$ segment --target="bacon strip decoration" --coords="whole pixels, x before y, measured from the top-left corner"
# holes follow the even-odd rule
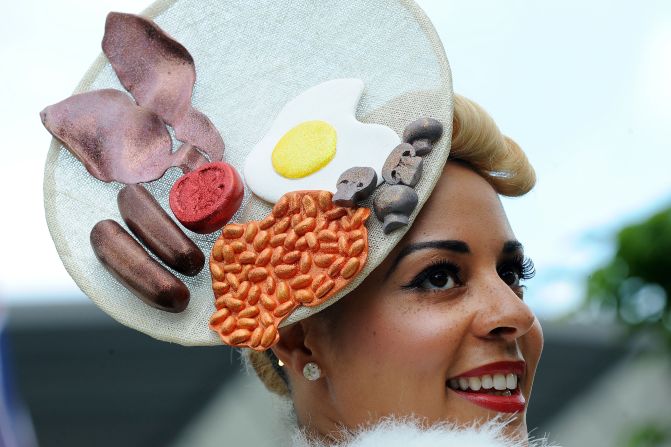
[[[128,95],[123,92],[112,89],[102,89],[74,95],[58,103],[45,108],[40,114],[44,126],[69,149],[72,154],[83,163],[90,174],[105,182],[118,181],[124,183],[134,183],[151,180],[161,177],[172,164],[172,144],[168,130],[162,120],[155,114],[136,105]]]
[[[263,220],[225,226],[211,253],[210,266],[216,311],[210,319],[210,328],[219,334],[224,343],[238,347],[246,347],[259,351],[266,350],[279,340],[278,325],[299,306],[319,306],[348,284],[362,269],[368,255],[368,235],[365,223],[371,214],[367,207],[351,208],[340,207],[332,204],[332,193],[325,191],[299,191],[285,194],[275,205],[270,215]]]
[[[177,139],[196,147],[206,153],[212,162],[222,160],[224,149],[223,139],[211,121],[202,113],[194,108],[191,102],[196,76],[194,60],[186,48],[174,39],[152,21],[137,15],[114,12],[110,12],[107,17],[102,47],[121,83],[133,96],[139,105],[152,111],[158,115],[168,124],[174,128]]]
[[[153,181],[163,176],[166,170],[174,166],[181,168],[183,172],[190,172],[209,162],[219,162],[223,159],[224,145],[223,139],[209,118],[192,106],[191,100],[196,76],[193,58],[188,51],[153,22],[140,16],[111,12],[107,18],[102,47],[121,83],[133,96],[135,102],[125,93],[111,89],[96,90],[72,96],[43,110],[40,115],[46,129],[84,164],[90,174],[105,182],[117,181],[128,184]],[[184,142],[176,152],[172,153],[172,142],[165,123],[173,127],[177,139]]]

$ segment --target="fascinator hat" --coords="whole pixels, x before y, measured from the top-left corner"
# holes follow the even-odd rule
[[[46,128],[54,135],[48,154],[44,178],[45,209],[48,226],[62,262],[79,287],[97,306],[123,324],[161,340],[187,345],[231,344],[263,351],[278,341],[277,328],[309,317],[352,291],[390,252],[410,226],[437,182],[449,154],[452,120],[452,85],[448,63],[441,43],[429,19],[412,0],[265,1],[158,1],[139,15],[111,13],[101,30],[103,50],[69,99],[46,108],[41,115]],[[417,134],[433,127],[433,135]]]

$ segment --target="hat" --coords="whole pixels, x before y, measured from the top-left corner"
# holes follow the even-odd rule
[[[104,32],[103,49],[70,98],[43,111],[44,124],[54,135],[45,166],[44,195],[47,223],[62,262],[79,287],[101,309],[123,324],[161,340],[187,345],[229,344],[264,349],[277,341],[277,327],[299,321],[336,302],[354,288],[387,256],[410,226],[438,180],[449,154],[452,122],[452,82],[446,55],[432,24],[419,7],[410,0],[337,0],[316,2],[301,0],[188,2],[159,0],[139,15],[110,13]],[[256,292],[248,278],[275,277],[271,317],[263,321],[257,310],[268,293]],[[253,269],[272,257],[271,236],[301,238],[298,249],[284,249],[273,269]],[[150,239],[157,225],[166,231],[188,256],[173,256]],[[135,274],[133,282],[109,265],[114,251],[125,253],[125,274]],[[443,128],[438,140],[411,134],[438,122]],[[225,192],[211,199],[198,194],[201,185]],[[214,201],[221,211],[217,216],[197,216]],[[286,285],[280,285],[278,264],[287,264]],[[152,303],[138,298],[143,288],[157,295]],[[155,209],[154,199],[170,218],[169,224]],[[231,334],[249,324],[239,341]],[[233,314],[233,327],[222,329],[225,320]],[[289,222],[288,230],[275,231],[282,220]],[[328,277],[333,264],[338,265],[338,276]],[[343,186],[353,179],[359,186]]]

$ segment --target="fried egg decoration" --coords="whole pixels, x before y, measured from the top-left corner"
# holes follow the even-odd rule
[[[246,158],[244,168],[245,182],[255,194],[264,200],[274,203],[283,195],[291,191],[308,190],[327,190],[335,193],[338,178],[343,171],[354,166],[371,167],[376,170],[379,180],[378,184],[382,182],[381,169],[390,151],[400,143],[400,138],[391,128],[378,124],[366,124],[356,120],[355,113],[364,88],[363,82],[358,79],[337,79],[322,83],[310,88],[288,102],[282,109],[266,134]]]

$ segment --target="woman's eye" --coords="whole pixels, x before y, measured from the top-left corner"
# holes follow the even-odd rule
[[[424,289],[438,289],[445,290],[450,289],[456,286],[456,282],[451,273],[443,270],[444,271],[435,271],[428,274],[421,283],[420,287]]]
[[[407,284],[401,287],[408,289],[412,289],[422,291],[441,291],[451,289],[459,286],[463,284],[460,275],[460,270],[459,266],[449,261],[438,261],[426,268],[416,276]]]
[[[514,288],[520,286],[520,276],[517,271],[511,270],[506,270],[500,273],[501,279],[509,286]]]

